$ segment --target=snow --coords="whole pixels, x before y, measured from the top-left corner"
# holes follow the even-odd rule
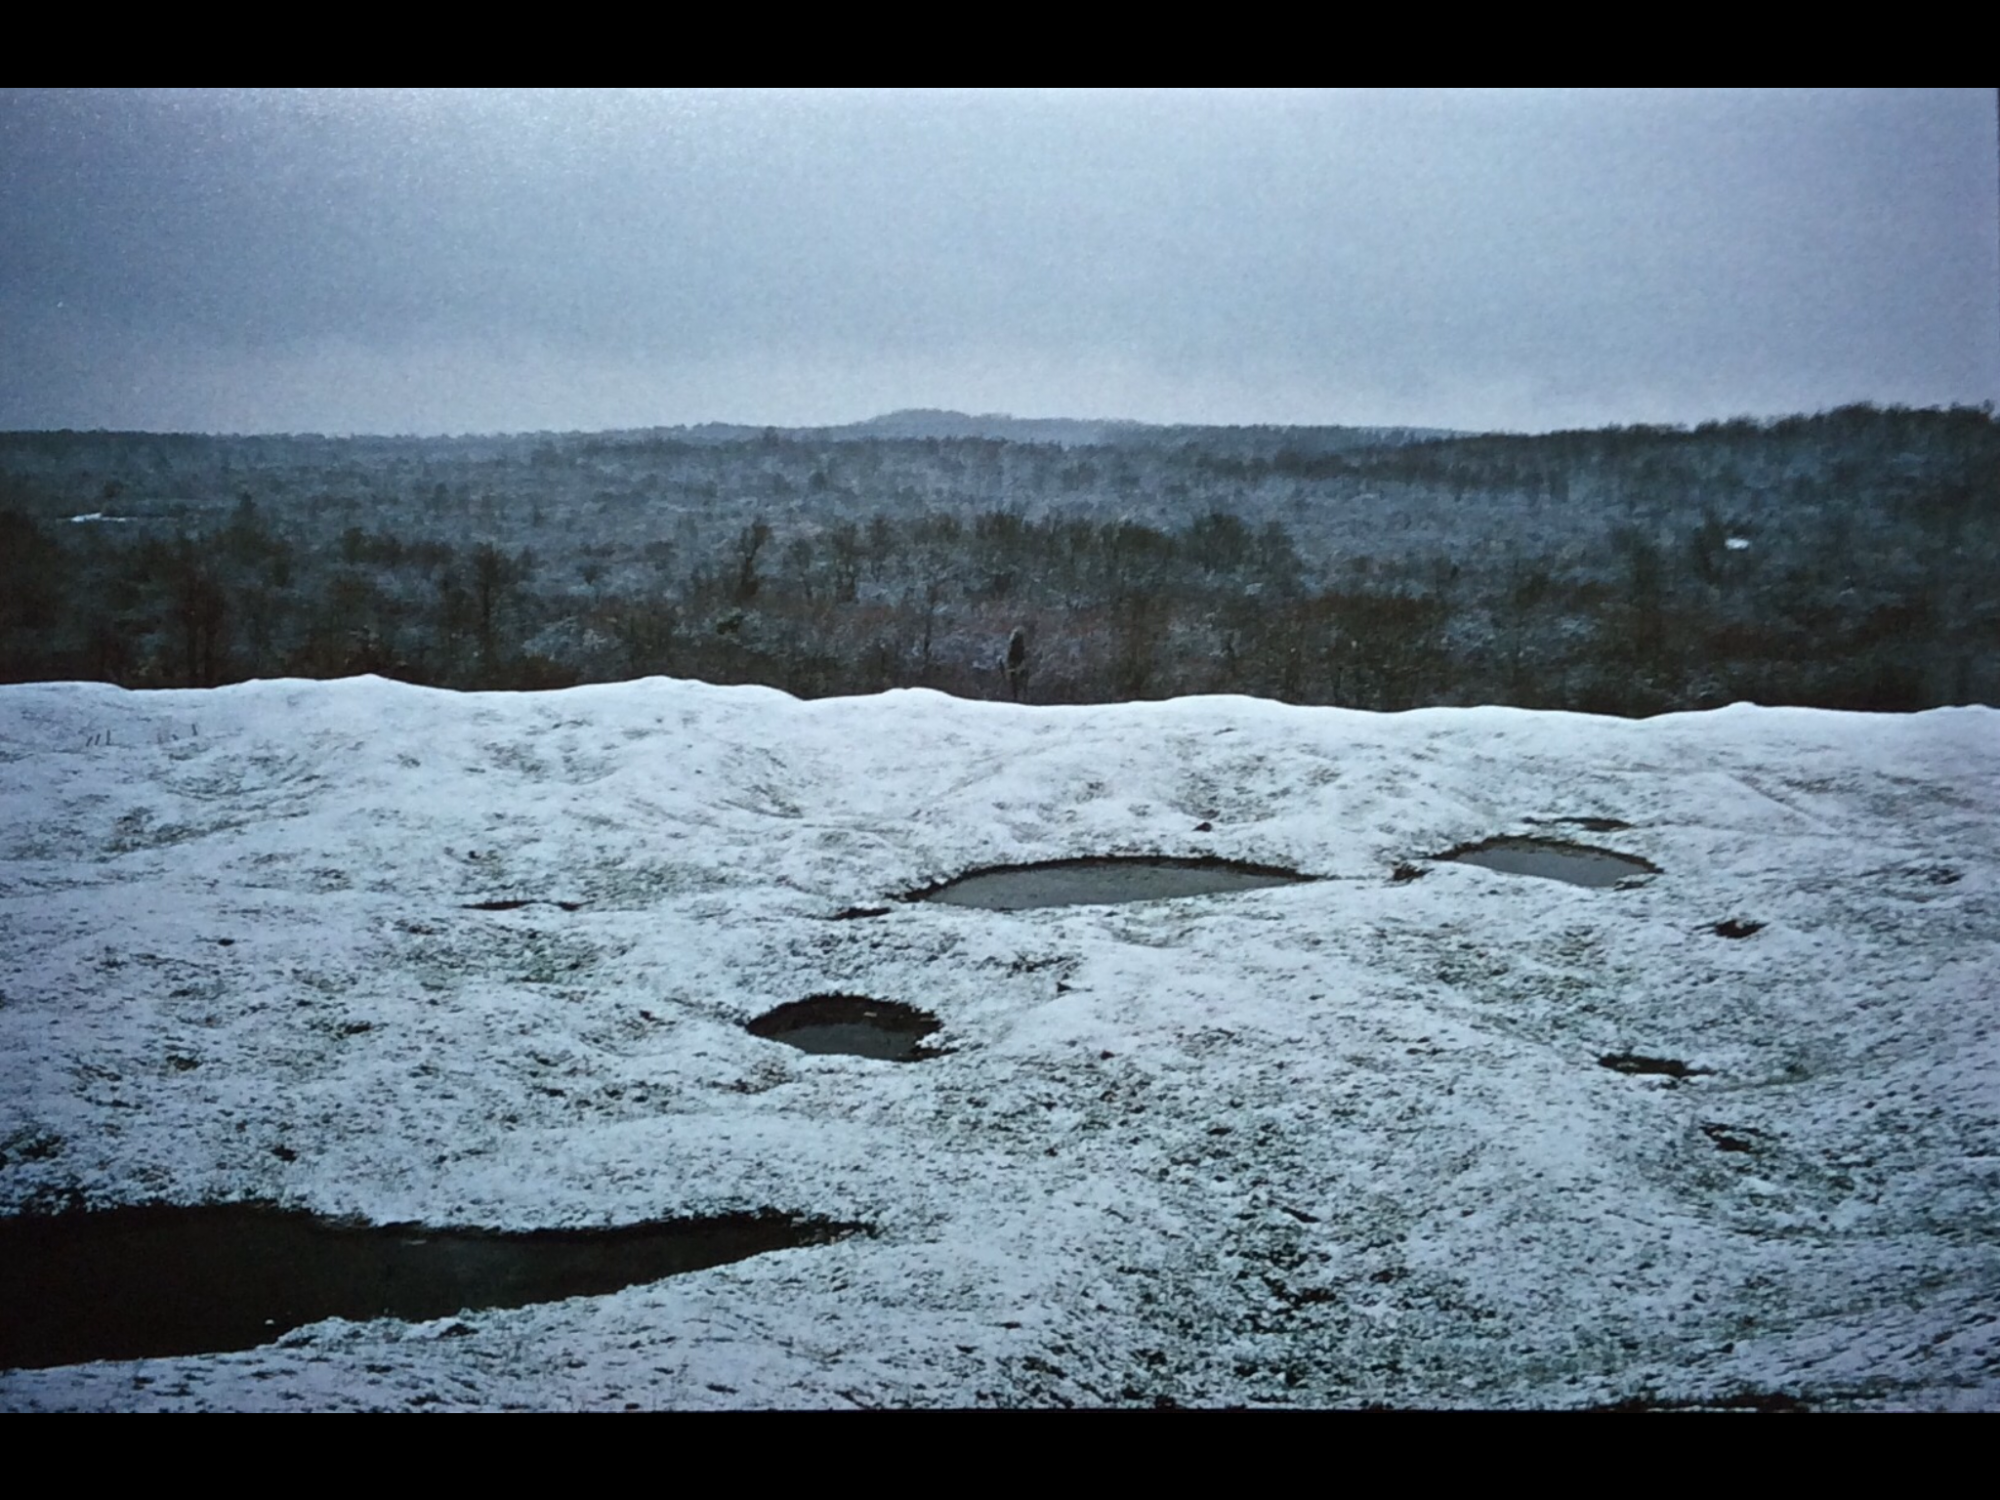
[[[803,703],[771,690],[660,680],[537,694],[451,695],[368,678],[142,694],[74,683],[0,689],[0,1211],[250,1198],[375,1221],[533,1229],[765,1208],[871,1224],[874,1232],[600,1296],[426,1324],[321,1322],[251,1352],[0,1373],[4,1409],[1227,1404],[1557,1406],[1787,1394],[1819,1407],[1995,1408],[2000,1389],[2000,712],[1976,707],[1890,717],[1740,706],[1639,722],[1492,708],[1375,715],[1227,697],[1075,709],[965,702],[922,691]],[[1293,866],[1317,881],[1223,896],[1003,913],[891,899],[970,869],[1121,852]],[[771,1006],[821,991],[870,994],[936,1012],[947,1057],[911,1065],[803,1053],[742,1029]],[[1592,890],[1445,862],[1398,884],[1397,863],[1583,816],[1633,825],[1578,837],[1662,869],[1631,889]],[[1714,1070],[1679,1082],[1597,1065],[1628,1050]],[[1740,941],[1710,930],[1729,917],[1767,924]],[[1721,1152],[1704,1124],[1757,1147]]]

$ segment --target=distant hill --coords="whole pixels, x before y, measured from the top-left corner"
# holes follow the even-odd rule
[[[1021,418],[1001,413],[973,415],[941,409],[905,409],[844,426],[803,430],[826,438],[971,439],[1078,446],[1133,445],[1236,438],[1251,434],[1295,433],[1315,450],[1390,445],[1460,435],[1447,429],[1326,426],[1288,428],[1146,423],[1132,420],[1093,420],[1062,418]]]
[[[1156,424],[1120,419],[1023,418],[1001,413],[973,414],[941,409],[903,409],[853,423],[819,427],[780,427],[718,422],[648,430],[645,435],[699,443],[747,442],[769,434],[794,440],[841,441],[977,440],[1073,447],[1121,446],[1132,447],[1177,446],[1191,441],[1215,446],[1221,451],[1269,447],[1274,437],[1298,452],[1320,454],[1465,436],[1451,429],[1401,427]],[[599,434],[607,439],[641,434]]]
[[[829,436],[902,439],[965,438],[1078,446],[1101,445],[1136,436],[1149,425],[1133,421],[1050,418],[1019,418],[999,413],[973,415],[940,409],[905,409],[844,426],[819,430]]]

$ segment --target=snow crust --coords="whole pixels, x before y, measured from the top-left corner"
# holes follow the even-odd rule
[[[1977,707],[1891,717],[1738,707],[1638,722],[1492,708],[1377,715],[1225,697],[1078,709],[971,703],[921,691],[802,703],[772,690],[660,680],[524,695],[459,695],[369,679],[140,694],[80,683],[0,688],[0,1212],[249,1198],[373,1221],[534,1229],[767,1208],[872,1224],[875,1232],[596,1297],[424,1324],[323,1322],[246,1353],[0,1373],[5,1409],[1204,1404],[1574,1406],[1631,1399],[1714,1404],[1777,1392],[1819,1407],[2000,1406],[2000,717]],[[1124,852],[1292,866],[1316,881],[1218,897],[1003,913],[892,899],[973,868]],[[803,1053],[743,1030],[755,1014],[816,992],[864,993],[937,1013],[944,1058],[908,1065]],[[1590,890],[1443,862],[1400,882],[1394,868],[1493,835],[1560,836],[1563,818],[1619,818],[1629,829],[1578,838],[1652,861],[1664,872],[1628,889]],[[1616,1073],[1596,1059],[1628,1050],[1713,1070],[1684,1080]],[[1728,917],[1766,924],[1740,941],[1711,930]]]

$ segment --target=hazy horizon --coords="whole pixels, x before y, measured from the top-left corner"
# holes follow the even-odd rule
[[[631,432],[690,431],[719,428],[807,433],[845,431],[912,415],[964,418],[969,423],[994,422],[1133,429],[1214,428],[1225,430],[1349,428],[1360,430],[1434,432],[1444,436],[1545,436],[1562,431],[1594,431],[1621,427],[1690,430],[1706,425],[1746,421],[1766,425],[1793,418],[1823,415],[1838,408],[1829,404],[1809,411],[1738,412],[1663,422],[1632,421],[1543,428],[1447,428],[1434,423],[1250,422],[1155,422],[1123,417],[1042,413],[965,412],[947,408],[907,407],[842,422],[791,424],[717,418],[615,427],[565,428],[511,428],[417,431],[329,431],[306,428],[249,430],[166,428],[0,428],[0,434],[27,435],[64,433],[112,437],[125,435],[254,440],[292,438],[303,439],[413,441],[488,440],[537,437],[589,437]],[[1904,403],[1851,402],[1841,405],[1926,410],[1968,409],[1993,411],[1995,401],[1976,403],[1940,403],[1920,408]]]
[[[416,436],[615,430],[698,425],[839,426],[910,408],[1156,424],[1403,426],[1521,432],[1804,414],[1857,402],[1928,407],[2000,401],[2000,149],[1993,90],[1889,91],[838,92],[0,91],[0,429]]]

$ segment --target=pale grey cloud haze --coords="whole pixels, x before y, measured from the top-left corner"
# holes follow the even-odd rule
[[[1347,422],[1531,428],[1806,410],[1862,399],[1923,405],[2000,399],[2000,177],[1993,92],[1059,94],[0,94],[0,426],[411,432],[601,427],[724,420],[787,424],[847,421],[902,406],[1222,422]]]

